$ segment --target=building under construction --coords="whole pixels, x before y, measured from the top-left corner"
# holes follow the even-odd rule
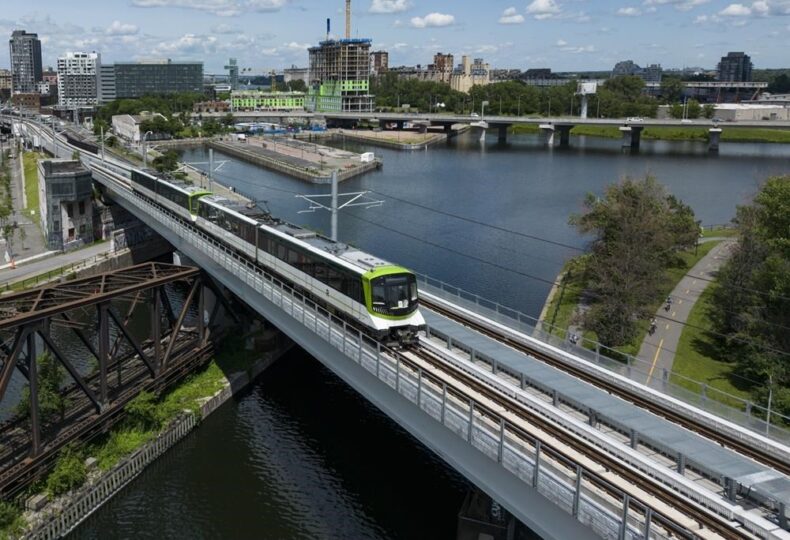
[[[374,97],[370,93],[370,58],[371,40],[363,38],[351,38],[351,0],[346,0],[346,30],[344,39],[329,39],[330,27],[327,19],[327,39],[317,46],[309,49],[309,90],[307,105],[308,110],[320,112],[372,112],[374,105]]]

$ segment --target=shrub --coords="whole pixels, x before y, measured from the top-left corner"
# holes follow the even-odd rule
[[[0,501],[0,529],[5,529],[14,523],[21,515],[20,509],[14,504],[4,501]]]
[[[143,391],[125,406],[125,410],[127,414],[127,422],[129,426],[142,430],[152,430],[160,427],[159,417],[157,413],[157,400],[153,393]]]
[[[81,455],[72,447],[67,447],[62,451],[54,469],[47,479],[46,484],[46,488],[50,497],[56,497],[80,486],[84,483],[87,477],[87,473],[84,462]]]

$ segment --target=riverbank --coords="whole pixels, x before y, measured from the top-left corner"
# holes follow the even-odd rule
[[[747,128],[740,128],[722,123],[721,142],[728,142],[788,143],[790,143],[790,131],[782,130]],[[646,127],[642,133],[642,139],[659,140],[688,141],[709,141],[709,128],[701,127],[675,128],[667,127]],[[576,126],[571,131],[571,135],[580,135],[619,139],[623,136],[618,127],[612,126],[588,126]]]
[[[45,504],[36,511],[28,510],[13,517],[8,528],[0,533],[26,534],[26,538],[53,538],[65,535],[141,473],[146,467],[179,441],[234,395],[245,389],[265,370],[293,346],[277,329],[256,327],[244,336],[227,338],[213,360],[158,398],[145,392],[128,404],[124,421],[94,443],[80,449],[70,448],[62,452],[53,472],[35,487],[46,490],[44,494],[30,495],[27,500]],[[76,485],[62,482],[66,463],[69,473],[66,478]],[[55,487],[66,485],[68,490]]]
[[[366,144],[399,150],[419,150],[424,149],[431,145],[447,141],[447,135],[443,133],[436,133],[432,132],[420,133],[416,131],[404,131],[400,130],[390,131],[354,130],[352,131],[342,129],[330,132],[330,136],[332,140],[342,142],[346,140]]]

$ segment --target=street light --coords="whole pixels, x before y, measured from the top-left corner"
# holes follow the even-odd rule
[[[485,100],[487,101],[482,101],[481,108],[481,120],[484,116],[485,107],[489,105],[489,101]]]
[[[142,144],[143,150],[143,154],[144,168],[147,168],[147,151],[146,144],[147,136],[153,132],[149,130],[144,134]]]

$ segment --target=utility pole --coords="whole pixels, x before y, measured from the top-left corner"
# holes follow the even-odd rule
[[[103,125],[100,125],[100,131],[101,147],[101,151],[102,163],[106,162],[105,161],[105,145],[104,132]]]
[[[332,174],[331,194],[307,195],[296,195],[296,197],[307,201],[311,204],[308,209],[297,212],[300,213],[314,212],[319,209],[327,210],[331,212],[331,240],[336,242],[338,234],[338,212],[346,207],[361,206],[367,208],[379,207],[383,205],[383,201],[379,200],[363,200],[370,193],[366,191],[338,194],[338,174],[336,169]],[[330,197],[330,205],[329,207],[315,199],[325,198]],[[348,201],[339,205],[339,197],[351,197]]]
[[[212,189],[212,184],[214,168],[214,161],[213,148],[209,148],[209,160],[208,183],[208,190],[211,191]]]

